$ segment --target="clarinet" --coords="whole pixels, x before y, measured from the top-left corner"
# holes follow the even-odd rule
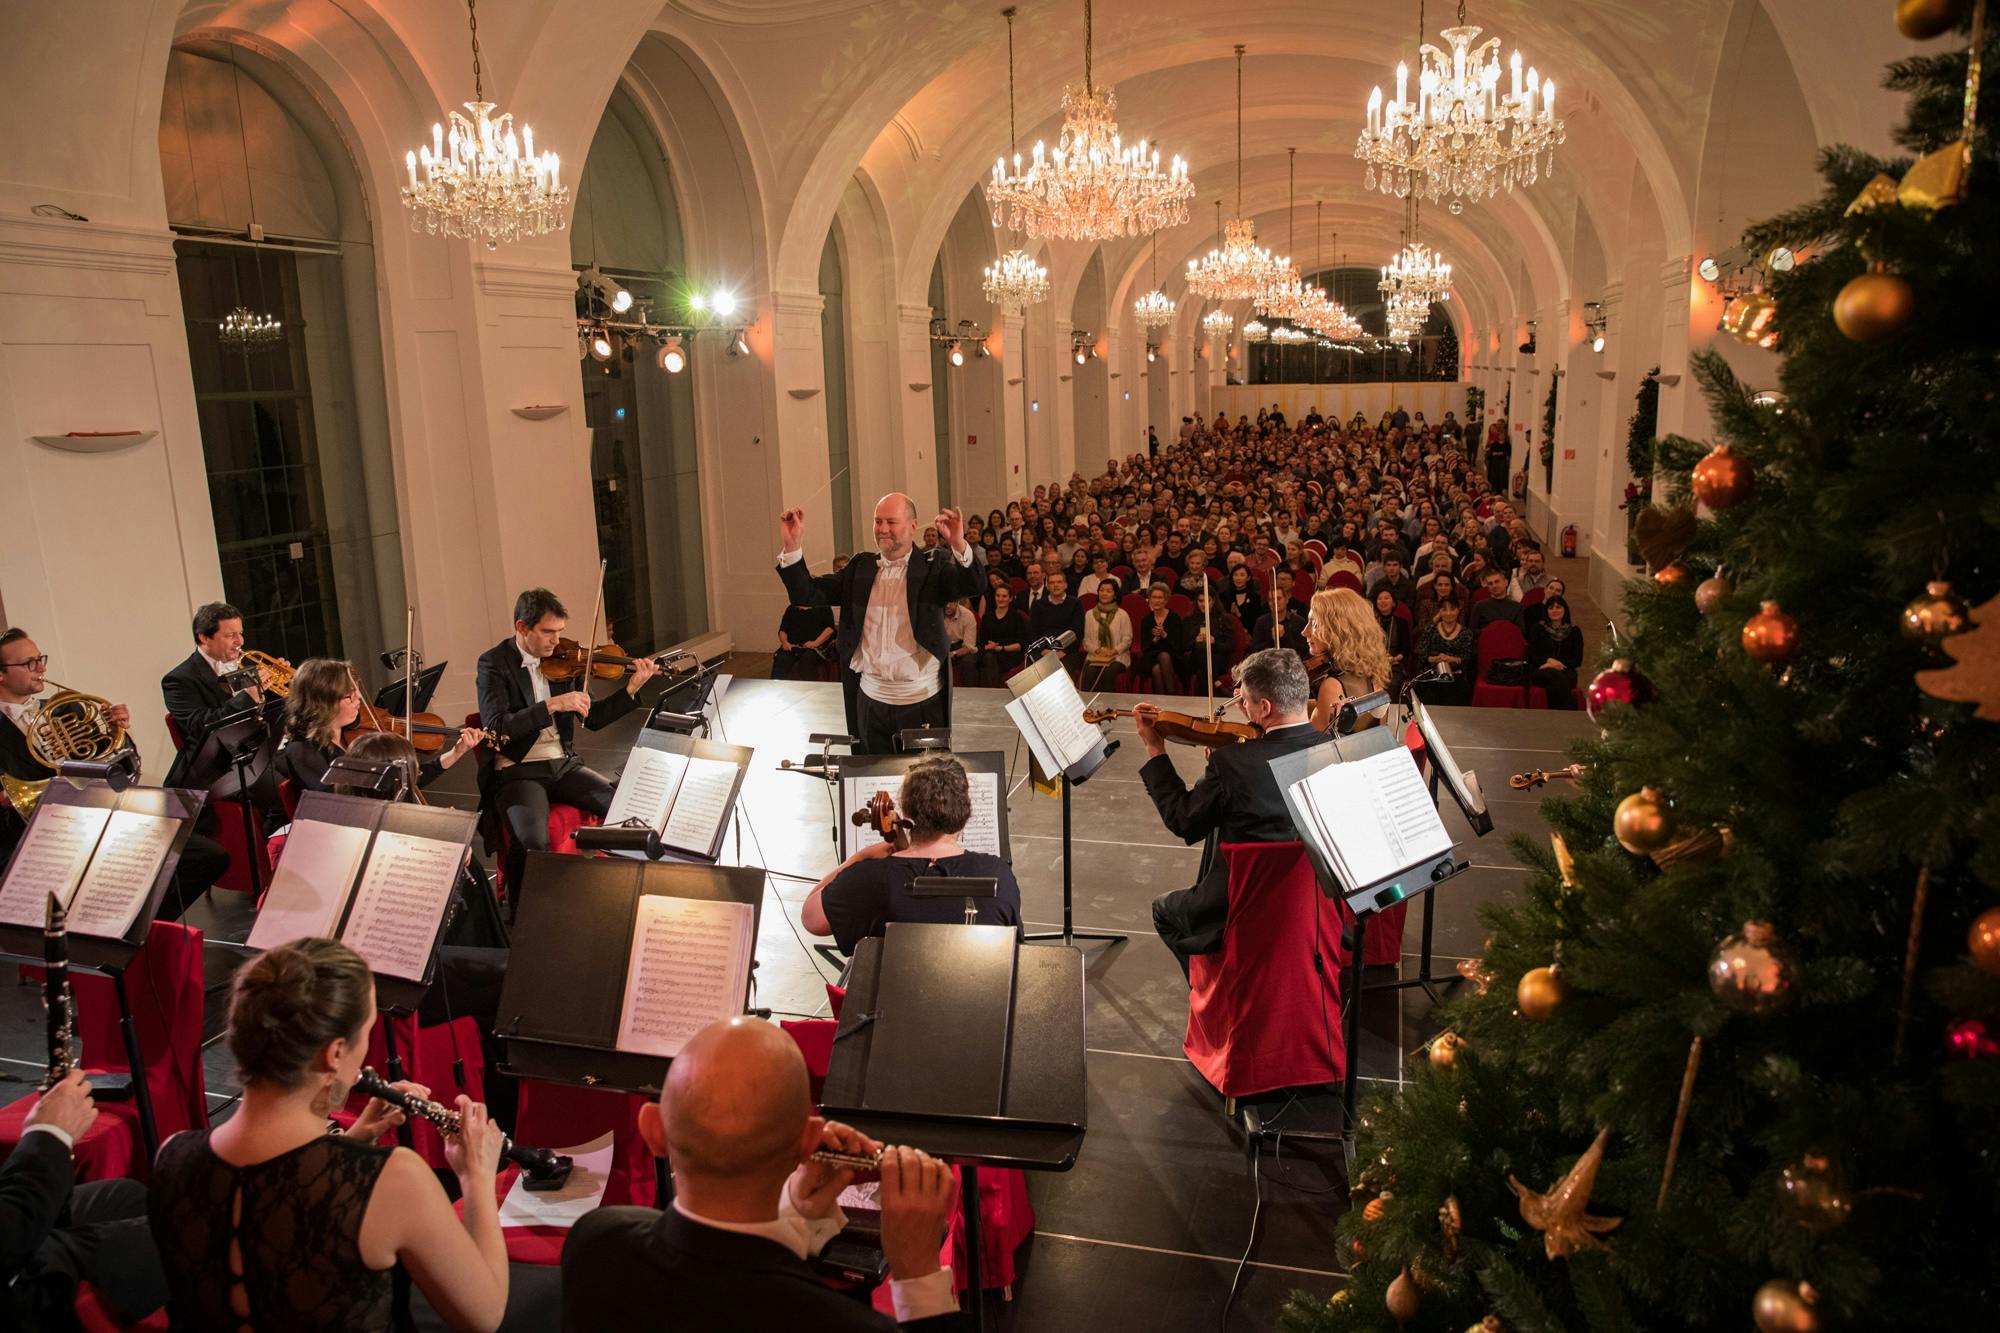
[[[66,911],[57,897],[50,893],[45,921],[44,942],[46,1028],[48,1065],[39,1090],[45,1093],[68,1076],[77,1066],[74,1044],[74,1001],[68,977]]]
[[[408,1115],[428,1120],[449,1138],[461,1134],[461,1115],[439,1103],[407,1093],[390,1085],[371,1068],[364,1068],[355,1084],[357,1090],[399,1108]],[[551,1189],[568,1176],[572,1168],[572,1159],[546,1148],[529,1147],[517,1144],[503,1133],[501,1153],[504,1158],[517,1164],[531,1180],[550,1183]]]

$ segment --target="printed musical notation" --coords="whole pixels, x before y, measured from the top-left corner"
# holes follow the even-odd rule
[[[368,847],[370,829],[299,818],[293,822],[284,851],[246,944],[253,949],[266,950],[302,938],[329,936],[333,932]]]
[[[69,929],[78,934],[109,938],[122,938],[143,908],[179,828],[178,820],[122,809],[113,814],[70,908]]]
[[[112,813],[108,808],[44,803],[17,849],[0,890],[0,923],[40,928],[46,919],[48,897],[53,893],[67,908]]]
[[[459,844],[386,831],[378,834],[341,939],[364,958],[374,973],[422,981],[464,854]]]
[[[692,1035],[714,1020],[741,1012],[753,949],[753,909],[748,903],[691,899],[646,893],[639,898],[617,1044],[618,1050],[672,1058]]]
[[[967,771],[972,814],[957,840],[965,850],[1001,857],[1006,855],[1000,845],[999,812],[1001,801],[1001,774],[983,771]],[[844,779],[843,803],[845,808],[859,808],[875,791],[886,791],[900,804],[904,775],[897,773]],[[872,825],[849,826],[851,847],[858,850],[882,841],[880,834]]]

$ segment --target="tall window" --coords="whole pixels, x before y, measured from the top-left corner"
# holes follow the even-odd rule
[[[838,222],[830,228],[821,258],[818,287],[823,301],[821,324],[828,460],[835,549],[841,552],[855,552],[855,516],[853,511],[846,326]]]

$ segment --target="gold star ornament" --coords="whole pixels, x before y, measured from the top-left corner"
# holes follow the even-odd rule
[[[1623,1219],[1588,1215],[1587,1208],[1608,1137],[1608,1128],[1601,1130],[1592,1144],[1562,1179],[1546,1193],[1539,1193],[1524,1185],[1510,1173],[1508,1183],[1520,1200],[1521,1218],[1530,1226],[1544,1232],[1546,1253],[1550,1259],[1563,1258],[1585,1249],[1609,1249],[1596,1235],[1618,1228]]]

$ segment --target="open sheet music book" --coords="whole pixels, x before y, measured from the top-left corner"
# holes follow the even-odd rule
[[[38,928],[44,924],[48,897],[54,895],[69,913],[68,929],[77,935],[121,939],[143,909],[180,827],[180,820],[127,809],[44,802],[18,848],[0,890],[0,923]]]
[[[1051,775],[1063,772],[1091,755],[1103,740],[1097,728],[1083,720],[1084,703],[1068,673],[1055,669],[1004,707],[1022,733],[1039,763]]]
[[[657,893],[640,894],[615,1047],[622,1051],[673,1058],[692,1035],[711,1022],[742,1013],[754,949],[754,911],[750,903],[689,898]]]
[[[999,814],[1003,798],[1001,773],[967,770],[972,815],[956,839],[965,850],[1005,858],[1007,854],[1001,843]],[[843,778],[843,810],[856,810],[877,792],[886,791],[901,806],[902,789],[905,778],[904,773],[884,773],[856,778]],[[883,841],[879,832],[871,825],[849,826],[850,847],[859,850]]]
[[[654,830],[667,847],[705,857],[713,856],[721,842],[741,768],[735,762],[641,744],[631,750],[604,823],[615,827],[633,818]]]
[[[1344,891],[1353,892],[1450,853],[1453,845],[1409,751],[1399,744],[1364,758],[1325,765],[1295,784],[1294,790],[1309,819],[1300,828],[1342,880]]]

